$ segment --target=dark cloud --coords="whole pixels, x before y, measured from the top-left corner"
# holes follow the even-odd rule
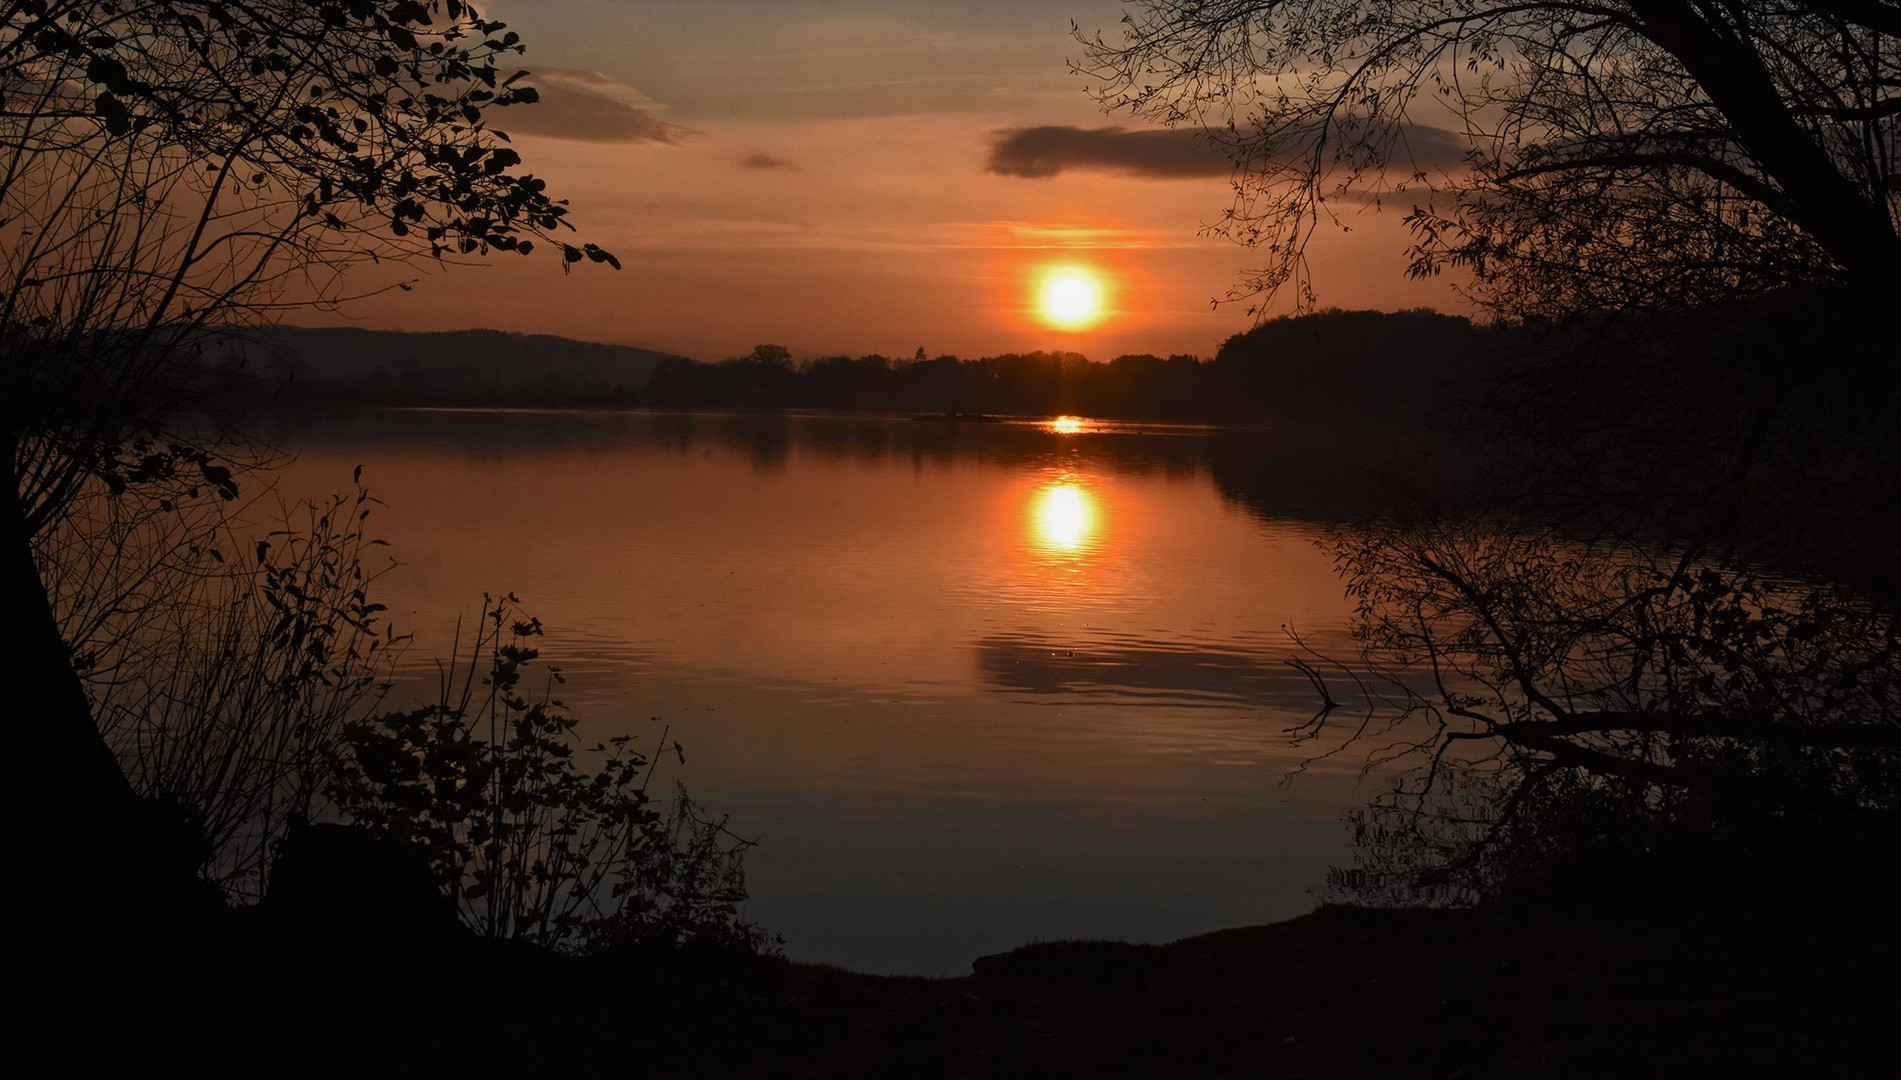
[[[690,130],[661,120],[655,107],[630,88],[593,72],[564,69],[535,70],[527,81],[538,90],[540,100],[536,104],[514,107],[496,113],[496,126],[508,132],[588,142],[613,143],[653,142],[672,143]]]
[[[1182,129],[1133,131],[1118,127],[1088,129],[1069,126],[1042,126],[1002,131],[991,150],[987,171],[1002,175],[1029,178],[1049,178],[1071,169],[1091,169],[1123,172],[1144,177],[1165,179],[1225,176],[1233,170],[1226,153],[1198,131]]]
[[[779,158],[763,153],[754,153],[740,160],[739,165],[747,168],[764,170],[775,169],[789,169],[796,168],[796,164],[790,160]]]
[[[1466,137],[1454,132],[1422,125],[1409,124],[1401,127],[1388,158],[1388,172],[1416,169],[1423,171],[1442,170],[1457,171],[1465,168],[1465,155],[1469,147]]]
[[[986,171],[1002,175],[1029,178],[1048,178],[1070,170],[1102,170],[1155,179],[1197,178],[1229,175],[1234,167],[1227,148],[1200,129],[1130,130],[1118,127],[1091,129],[1068,126],[1042,126],[1001,131],[991,149]],[[1461,135],[1417,124],[1400,127],[1390,155],[1389,172],[1458,168],[1467,145]]]

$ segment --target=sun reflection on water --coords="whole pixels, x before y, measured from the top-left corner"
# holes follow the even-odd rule
[[[1038,538],[1047,546],[1065,552],[1076,552],[1089,541],[1096,528],[1097,511],[1094,499],[1086,490],[1069,481],[1060,481],[1043,489],[1038,495],[1035,506],[1035,517]]]
[[[1060,416],[1048,421],[1048,430],[1058,435],[1071,435],[1080,433],[1083,428],[1083,422],[1081,418],[1072,416]]]

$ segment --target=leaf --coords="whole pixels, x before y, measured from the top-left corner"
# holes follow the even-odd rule
[[[108,56],[95,56],[88,65],[87,77],[90,81],[101,84],[111,91],[126,92],[133,89],[126,70],[118,60]]]
[[[109,133],[115,136],[124,135],[131,130],[132,116],[122,103],[109,91],[100,93],[94,102],[93,110],[103,121]]]

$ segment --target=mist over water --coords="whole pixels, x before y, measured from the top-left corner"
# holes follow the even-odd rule
[[[1284,628],[1344,656],[1349,603],[1298,497],[1276,518],[1271,485],[1245,507],[1219,485],[1222,434],[1206,429],[1028,423],[942,424],[843,416],[372,410],[276,436],[298,459],[276,478],[285,498],[342,490],[356,465],[379,500],[372,522],[398,565],[375,585],[398,631],[415,634],[392,705],[410,705],[485,592],[513,592],[548,628],[543,648],[589,741],[632,732],[651,748],[678,739],[688,764],[667,769],[759,846],[749,857],[750,916],[785,936],[789,956],[882,973],[961,973],[975,956],[1039,939],[1100,937],[1152,942],[1300,914],[1348,847],[1339,815],[1366,795],[1355,759],[1327,762],[1283,784],[1305,754],[1283,734],[1318,705]]]

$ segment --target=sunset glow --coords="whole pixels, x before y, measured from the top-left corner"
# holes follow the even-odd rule
[[[1043,275],[1037,296],[1037,310],[1041,319],[1050,326],[1066,330],[1080,330],[1088,328],[1100,321],[1104,313],[1105,286],[1100,274],[1087,268],[1068,266],[1054,269]]]
[[[1072,416],[1060,416],[1049,421],[1048,429],[1054,434],[1069,435],[1081,433],[1083,426],[1083,422],[1080,418]]]
[[[413,331],[492,329],[646,347],[711,363],[777,342],[800,360],[833,355],[954,355],[971,358],[1060,347],[1102,361],[1127,353],[1210,355],[1251,323],[1244,305],[1211,305],[1256,259],[1199,226],[1227,206],[1232,163],[1184,129],[1177,138],[1104,111],[1071,74],[1071,20],[1086,30],[1118,26],[1122,4],[1077,0],[1058,10],[1041,3],[927,4],[839,0],[817,5],[734,0],[659,6],[580,0],[499,0],[494,13],[531,45],[538,103],[495,116],[532,172],[574,207],[575,237],[617,253],[625,269],[562,273],[559,258],[496,259],[429,275],[389,264],[350,283],[348,310],[295,312],[293,322]],[[1414,241],[1401,213],[1355,213],[1352,233],[1319,228],[1308,253],[1325,303],[1346,307],[1456,306],[1453,277],[1407,278],[1404,254]]]

